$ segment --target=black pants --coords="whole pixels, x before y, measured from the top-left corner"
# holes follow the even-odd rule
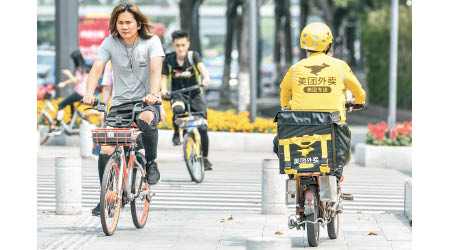
[[[145,151],[145,156],[147,163],[155,160],[157,156],[158,133],[157,126],[161,120],[160,115],[159,106],[150,106],[146,105],[143,111],[150,111],[154,114],[154,118],[150,124],[148,124],[142,120],[138,119],[140,113],[135,114],[135,120],[136,124],[142,133],[142,139]],[[126,119],[130,119],[132,115],[133,104],[126,105],[112,106],[109,113],[108,112],[108,117],[121,117]],[[119,125],[112,122],[108,122],[107,125],[113,127]]]
[[[60,110],[64,109],[65,106],[70,105],[72,113],[74,110],[73,102],[81,101],[83,97],[77,93],[75,92],[73,93],[65,98],[62,102],[58,104],[58,110]]]
[[[207,106],[204,97],[200,94],[196,94],[196,95],[192,97],[191,104],[191,111],[194,112],[203,112],[202,116],[206,119],[207,119]],[[208,129],[207,126],[203,126],[198,128],[199,133],[201,138],[201,144],[203,157],[207,157],[208,156],[209,146],[209,140],[207,132]],[[179,127],[175,122],[175,115],[180,114],[182,114],[187,111],[187,103],[184,103],[185,107],[185,110],[181,110],[177,109],[173,110],[173,123],[174,131],[178,132],[179,128]],[[183,101],[175,97],[171,102],[173,103],[177,101]]]
[[[139,137],[142,137],[142,143],[138,137],[138,148],[143,146],[145,150],[145,158],[147,162],[151,162],[157,159],[157,154],[158,135],[157,124],[161,121],[160,115],[159,106],[145,106],[144,111],[150,111],[154,114],[154,118],[150,124],[147,123],[142,120],[138,119],[139,113],[135,115],[135,121],[138,127],[142,132]],[[108,113],[108,117],[116,117],[118,116],[126,119],[130,119],[132,115],[132,111],[133,105],[124,105],[114,106],[110,108],[110,112]],[[109,159],[110,155],[100,153],[98,161],[98,171],[101,185],[102,179],[105,167]],[[107,125],[113,127],[120,124],[116,124],[113,122],[108,122]]]

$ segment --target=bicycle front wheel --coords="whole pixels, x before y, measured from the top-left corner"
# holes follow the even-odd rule
[[[192,132],[189,132],[184,135],[183,143],[183,147],[184,157],[188,171],[193,181],[199,183],[203,181],[204,177],[204,162],[202,157],[198,153],[201,147],[200,141],[197,146],[197,142],[195,136]]]
[[[50,135],[48,135],[51,130],[52,121],[46,116],[44,114],[39,120],[37,123],[37,131],[39,132],[40,140],[40,145],[42,145],[48,140],[49,136]]]
[[[119,173],[120,169],[119,165],[120,163],[119,158],[114,154],[109,160],[105,167],[105,170],[103,175],[101,191],[100,202],[100,214],[102,227],[105,235],[109,236],[113,234],[117,226],[120,212],[121,204],[121,200],[118,195],[121,191],[121,187],[119,187]]]
[[[134,224],[136,228],[143,228],[145,225],[147,220],[149,209],[149,199],[150,193],[141,197],[136,197],[130,202],[131,207],[132,219]],[[150,191],[150,185],[144,181],[145,176],[142,172],[135,168],[134,168],[133,172],[132,185],[132,193],[135,195],[144,192]]]

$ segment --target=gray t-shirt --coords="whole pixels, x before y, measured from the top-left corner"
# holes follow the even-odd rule
[[[150,59],[159,56],[165,56],[159,37],[155,35],[146,41],[139,37],[137,42],[131,45],[126,45],[121,38],[111,36],[106,38],[102,43],[99,49],[97,59],[106,62],[111,59],[113,75],[113,89],[111,105],[115,106],[126,102],[139,100],[146,96],[150,91],[151,76],[150,65]]]

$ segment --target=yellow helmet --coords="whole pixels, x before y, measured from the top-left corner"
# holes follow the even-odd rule
[[[318,22],[314,22],[309,24],[302,30],[300,38],[300,48],[313,51],[324,51],[331,42],[332,44],[333,38],[332,33],[330,29],[326,24]]]

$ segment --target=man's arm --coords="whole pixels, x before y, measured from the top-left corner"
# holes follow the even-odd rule
[[[112,89],[112,85],[103,85],[101,95],[101,99],[100,101],[107,104],[109,99],[111,95]],[[105,113],[103,112],[99,112],[100,114],[100,125],[103,126],[104,126],[104,117]]]
[[[163,61],[161,77],[162,77],[161,84],[161,95],[164,96],[167,94],[168,90],[168,81],[167,79],[169,75],[172,72],[169,72],[168,60],[166,56]]]
[[[161,56],[155,56],[150,59],[150,69],[152,74],[150,86],[150,93],[143,98],[143,101],[150,105],[156,103],[159,99],[154,96],[155,95],[159,95],[160,91],[161,83],[161,77],[162,65],[163,57]]]
[[[206,67],[203,62],[199,62],[197,65],[197,67],[198,69],[201,74],[203,80],[202,81],[203,86],[205,86],[205,87],[209,85],[211,81],[208,71]]]
[[[161,94],[162,96],[166,96],[168,91],[167,81],[167,77],[164,75],[162,75],[161,84]]]
[[[86,88],[86,96],[83,97],[83,102],[88,105],[92,105],[95,98],[94,97],[94,92],[97,85],[99,79],[102,74],[104,69],[106,65],[106,62],[96,59],[90,71],[87,79]]]
[[[153,94],[158,94],[159,96],[161,84],[161,78],[162,65],[163,57],[154,57],[150,59],[150,64],[152,76],[151,80],[150,93]]]
[[[109,99],[111,96],[112,89],[112,85],[103,85],[102,87],[101,98],[101,102],[107,103]]]
[[[354,103],[357,104],[362,104],[365,102],[366,94],[360,83],[349,67],[345,62],[341,61],[342,62],[341,64],[343,69],[344,75],[344,84],[346,89],[349,89],[355,98]]]
[[[282,108],[291,108],[291,103],[290,103],[292,96],[292,87],[291,89],[292,74],[293,66],[291,66],[287,73],[285,75],[280,86],[281,90],[280,95],[280,104]]]

